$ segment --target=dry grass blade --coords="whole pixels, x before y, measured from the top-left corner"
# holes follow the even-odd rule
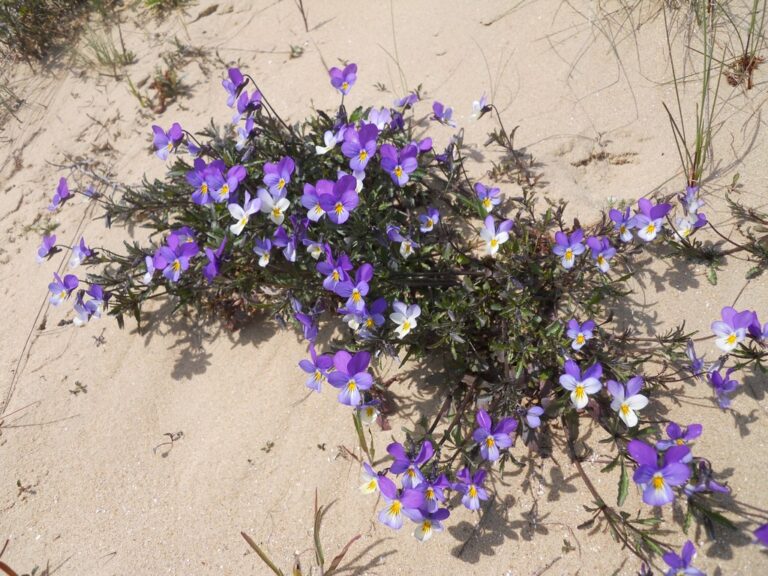
[[[334,557],[329,568],[328,572],[325,573],[325,576],[331,576],[339,565],[349,550],[352,544],[362,537],[358,534],[350,539],[338,555]]]
[[[264,563],[278,576],[284,576],[284,573],[278,568],[275,565],[269,558],[266,554],[256,543],[251,537],[244,532],[240,532],[242,536],[249,545],[259,556]]]

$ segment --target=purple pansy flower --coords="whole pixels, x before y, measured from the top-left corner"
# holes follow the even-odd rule
[[[620,238],[623,242],[629,242],[634,238],[631,231],[635,226],[635,222],[634,218],[630,217],[630,207],[627,207],[624,212],[622,212],[616,209],[611,209],[609,213],[609,218],[615,223],[615,229],[618,233]]]
[[[295,162],[289,155],[280,159],[279,163],[265,163],[263,170],[264,170],[263,182],[268,188],[270,193],[274,196],[282,194],[287,184],[291,182],[291,177],[295,169]]]
[[[227,239],[223,238],[219,246],[214,250],[208,247],[204,249],[208,261],[203,270],[203,275],[210,284],[219,274],[221,261],[223,252],[226,246]]]
[[[93,254],[93,252],[85,243],[84,237],[81,237],[79,244],[78,244],[72,248],[72,253],[69,262],[69,268],[75,268],[82,262]],[[55,241],[55,235],[54,238]]]
[[[731,398],[727,395],[736,390],[739,384],[737,380],[729,378],[736,369],[732,368],[726,371],[722,376],[719,370],[714,370],[708,373],[708,382],[712,387],[720,408],[725,409],[729,408],[731,404]]]
[[[403,516],[410,517],[423,506],[424,498],[423,493],[417,490],[405,488],[401,491],[398,491],[393,481],[385,476],[380,476],[378,480],[378,485],[385,502],[386,506],[379,514],[379,520],[384,524],[396,530],[401,528],[403,524]]]
[[[228,169],[225,175],[223,170],[215,169],[209,170],[205,178],[208,184],[208,188],[216,203],[225,202],[229,202],[232,195],[237,189],[239,185],[245,178],[247,173],[244,167],[240,165],[235,165]]]
[[[482,486],[486,476],[486,470],[480,469],[471,475],[469,468],[464,468],[455,475],[459,481],[453,485],[454,489],[464,494],[462,498],[462,503],[468,510],[478,510],[480,507],[480,501],[488,500],[488,493]]]
[[[335,370],[328,375],[328,381],[333,387],[342,389],[338,396],[340,403],[351,406],[359,406],[362,402],[361,390],[369,390],[374,382],[371,374],[366,371],[370,360],[370,353],[363,351],[358,352],[353,355],[344,349],[334,354],[333,361]]]
[[[379,131],[374,124],[365,124],[358,130],[351,127],[346,130],[344,136],[344,142],[341,149],[345,157],[350,159],[349,164],[350,168],[354,171],[360,172],[364,171],[368,163],[377,151],[377,140]]]
[[[366,119],[366,122],[376,125],[379,131],[382,131],[392,119],[390,109],[383,107],[379,109],[375,108],[371,108]]]
[[[318,180],[314,186],[308,182],[304,185],[304,193],[301,197],[301,205],[307,209],[307,217],[313,222],[317,222],[325,215],[325,211],[320,204],[320,197],[324,194],[333,195],[333,182],[329,180]]]
[[[635,438],[627,446],[628,453],[639,465],[634,474],[633,479],[643,490],[643,501],[647,504],[654,506],[660,506],[674,501],[673,486],[679,486],[686,483],[691,474],[689,467],[680,461],[690,450],[685,446],[676,446],[669,449],[664,453],[663,462],[659,464],[657,451],[651,446]]]
[[[394,183],[401,187],[405,185],[409,180],[410,174],[418,168],[418,160],[417,162],[418,149],[416,145],[410,144],[399,151],[391,144],[383,144],[380,148],[382,170],[388,172]]]
[[[233,115],[232,124],[238,124],[241,119],[244,115],[249,115],[253,112],[261,108],[262,102],[262,94],[257,89],[249,96],[248,91],[244,90],[237,100],[237,112]]]
[[[50,235],[45,235],[42,237],[41,244],[37,251],[37,262],[40,263],[55,252],[54,248],[56,243],[56,237],[55,233]]]
[[[336,145],[343,141],[344,131],[345,133],[345,126],[335,132],[332,130],[325,131],[323,136],[324,142],[323,146],[316,145],[315,150],[317,155],[322,155],[327,153],[336,147]]]
[[[473,101],[472,106],[473,114],[472,112],[472,117],[478,119],[491,110],[491,106],[489,106],[487,97],[485,93],[483,93],[479,100]]]
[[[327,377],[333,365],[333,358],[329,355],[325,354],[318,356],[315,350],[314,342],[311,342],[309,348],[311,360],[304,359],[299,362],[300,368],[309,375],[305,385],[310,389],[320,393],[322,383],[327,381]]]
[[[362,483],[360,486],[360,491],[365,494],[371,494],[376,492],[379,488],[379,480],[380,476],[375,471],[368,463],[364,462],[361,472],[361,477]]]
[[[761,342],[768,340],[768,322],[761,326],[757,315],[755,312],[753,319],[748,328],[748,331],[751,337],[755,339],[756,341]]]
[[[420,484],[419,488],[424,494],[425,501],[424,508],[431,513],[438,509],[440,503],[445,502],[446,498],[444,491],[451,488],[451,484],[443,473],[436,480],[426,480]]]
[[[437,509],[431,512],[420,508],[409,514],[409,518],[417,524],[413,534],[415,538],[421,542],[425,542],[429,540],[435,532],[442,532],[444,529],[442,522],[450,516],[450,511],[446,508]]]
[[[595,321],[589,320],[581,324],[575,319],[568,320],[566,335],[572,340],[571,344],[572,350],[580,350],[585,345],[587,341],[593,339],[594,337],[593,331],[595,327]]]
[[[646,407],[648,403],[648,398],[639,393],[643,386],[643,381],[641,377],[636,376],[627,381],[626,386],[613,380],[609,380],[605,383],[612,397],[611,408],[616,411],[620,419],[630,428],[636,426],[638,422],[638,418],[636,412]]]
[[[152,128],[154,135],[153,144],[156,149],[156,154],[159,159],[166,161],[170,152],[176,148],[180,144],[183,139],[184,135],[183,131],[179,123],[173,123],[170,129],[166,132],[159,126],[153,124]]]
[[[72,323],[77,326],[83,326],[92,318],[100,318],[103,308],[111,295],[104,292],[102,286],[93,283],[85,293],[86,295],[91,296],[90,300],[84,301],[82,295],[78,295],[74,308],[76,315]]]
[[[538,428],[541,424],[541,417],[544,413],[544,409],[540,406],[532,406],[526,410],[525,415],[526,422],[528,426],[532,429]]]
[[[473,431],[473,438],[480,446],[480,450],[482,457],[486,460],[493,462],[499,459],[501,450],[508,448],[514,444],[513,439],[511,436],[517,428],[518,423],[514,418],[507,418],[503,419],[494,426],[488,413],[483,410],[478,410],[476,417],[476,421],[479,427]]]
[[[668,438],[667,440],[661,440],[656,442],[656,449],[663,452],[674,446],[687,446],[692,441],[702,435],[703,428],[701,424],[692,424],[686,427],[682,427],[676,423],[671,422],[666,426],[666,431]],[[690,453],[680,460],[687,464],[693,459]]]
[[[430,460],[434,454],[434,449],[430,441],[425,440],[422,444],[417,452],[409,454],[401,444],[396,442],[390,443],[387,447],[387,452],[393,457],[394,461],[390,467],[390,471],[397,475],[403,474],[402,484],[403,488],[418,488],[425,480],[420,467]]]
[[[340,296],[347,298],[346,308],[355,312],[363,312],[365,305],[364,297],[368,294],[369,288],[368,282],[373,278],[374,269],[371,264],[364,263],[357,270],[354,281],[348,280],[338,282],[333,291]]]
[[[638,231],[638,237],[647,242],[654,240],[659,232],[663,227],[663,220],[666,215],[671,209],[671,205],[666,203],[655,205],[649,200],[645,198],[638,199],[639,209],[634,217],[634,225]]]
[[[269,263],[271,255],[272,243],[268,238],[260,238],[255,239],[253,251],[260,257],[258,263],[262,267],[266,267]]]
[[[768,547],[768,524],[762,524],[759,528],[755,530],[754,534],[758,541],[764,546]]]
[[[616,255],[616,249],[612,246],[607,238],[595,237],[591,237],[586,240],[587,245],[590,249],[592,258],[600,271],[603,273],[607,273],[610,269],[610,260]]]
[[[286,191],[284,190],[276,194],[272,194],[264,188],[259,188],[256,193],[261,202],[261,211],[267,214],[270,220],[278,226],[282,224],[285,218],[285,211],[289,208],[291,203],[286,197]]]
[[[419,246],[411,237],[402,235],[399,226],[393,225],[387,225],[386,231],[388,238],[393,241],[400,243],[399,251],[402,257],[406,259],[413,255],[415,251]]]
[[[193,169],[186,173],[186,179],[189,184],[196,188],[192,195],[192,200],[195,204],[202,205],[207,205],[212,201],[207,180],[208,176],[220,166],[221,170],[225,169],[225,164],[221,161],[215,161],[209,167],[202,158],[196,158],[193,165]]]
[[[361,316],[360,322],[361,326],[361,336],[363,337],[372,336],[372,330],[383,325],[385,321],[384,314],[388,306],[387,300],[383,297],[381,297],[374,301],[370,306],[366,306]]]
[[[555,244],[552,251],[557,255],[561,257],[561,263],[566,270],[573,268],[577,256],[583,254],[586,249],[582,242],[584,233],[582,229],[578,229],[568,236],[565,232],[559,231],[555,234]]]
[[[350,175],[344,175],[333,186],[332,190],[328,193],[324,192],[319,194],[319,204],[328,216],[331,221],[339,225],[345,223],[348,219],[351,213],[357,206],[359,202],[359,198],[356,189],[357,181],[355,177]]]
[[[154,267],[162,272],[165,277],[172,282],[177,282],[182,272],[187,270],[189,266],[189,260],[199,252],[199,246],[194,242],[182,242],[179,235],[171,234],[167,240],[167,245],[160,247],[154,256]]]
[[[708,492],[713,492],[727,494],[731,492],[729,487],[718,482],[713,479],[711,465],[707,459],[698,459],[696,462],[698,484],[694,486],[689,483],[685,485],[683,491],[689,497],[697,493]],[[692,462],[693,458],[690,452],[685,456],[679,459],[681,462],[686,463]]]
[[[349,64],[342,70],[336,67],[332,67],[329,71],[331,85],[338,90],[344,95],[348,94],[351,88],[355,84],[357,77],[357,65],[353,63]]]
[[[373,424],[380,413],[377,406],[381,403],[375,398],[364,403],[357,407],[356,411],[361,423],[367,426],[371,426]]]
[[[317,264],[316,269],[320,274],[324,275],[323,286],[327,290],[334,291],[338,283],[350,280],[348,272],[354,268],[345,253],[340,254],[338,260],[334,259],[330,246],[326,245],[326,260]]]
[[[438,210],[431,206],[427,208],[427,212],[418,216],[418,219],[420,223],[420,231],[423,233],[431,232],[436,224],[439,223],[440,218]]]
[[[150,284],[153,278],[155,270],[154,261],[153,256],[147,255],[145,257],[145,264],[146,272],[142,278],[142,282],[146,285]]]
[[[411,107],[420,100],[419,96],[416,92],[412,91],[405,96],[401,98],[394,100],[393,105],[397,107],[406,109]]]
[[[575,361],[568,359],[564,365],[564,369],[565,373],[560,376],[559,381],[560,385],[565,389],[571,391],[570,398],[573,405],[578,411],[582,409],[589,403],[589,395],[598,393],[602,389],[602,385],[599,379],[602,375],[602,367],[600,363],[596,363],[589,367],[584,373],[582,378],[581,370]]]
[[[49,284],[49,290],[52,294],[49,300],[52,305],[57,306],[65,299],[69,297],[72,292],[79,286],[79,280],[77,276],[73,274],[66,274],[63,279],[56,273],[54,273],[54,281]]]
[[[301,311],[301,306],[299,305],[297,312],[296,310],[295,318],[302,326],[304,338],[308,340],[312,343],[316,340],[319,328],[318,324],[315,321],[313,315],[306,314]]]
[[[687,186],[685,194],[680,197],[680,200],[685,212],[684,216],[677,218],[677,230],[680,235],[687,237],[697,229],[703,226],[707,223],[707,218],[705,214],[697,212],[704,206],[704,201],[698,198],[699,186]]]
[[[679,555],[671,551],[664,553],[663,560],[670,568],[665,574],[665,576],[705,576],[705,573],[693,567],[691,564],[696,554],[694,545],[690,540],[685,542]]]
[[[395,299],[393,303],[393,312],[389,317],[397,326],[395,330],[398,336],[398,339],[402,339],[410,333],[413,329],[417,327],[417,319],[421,313],[420,307],[416,304],[408,305]]]
[[[56,191],[48,208],[49,211],[54,211],[68,199],[72,196],[72,193],[70,192],[66,178],[62,177],[59,181]]]
[[[725,352],[730,353],[745,339],[748,327],[756,321],[756,315],[753,311],[745,310],[738,312],[732,307],[728,306],[721,309],[721,321],[716,321],[711,324],[711,328],[717,337],[715,342],[718,347]]]
[[[473,186],[477,197],[486,213],[490,214],[495,206],[497,206],[501,203],[502,197],[500,189],[497,187],[487,187],[483,184],[478,182]]]
[[[238,68],[232,67],[228,69],[228,77],[229,78],[222,80],[222,85],[225,89],[228,95],[227,106],[231,108],[234,104],[242,87],[247,83],[247,78],[246,80]]]
[[[440,101],[434,101],[432,109],[433,109],[433,114],[432,118],[438,122],[455,128],[456,124],[452,119],[453,108],[444,106]]]
[[[238,126],[237,130],[236,149],[241,152],[244,149],[252,135],[254,133],[255,123],[252,117],[247,118],[244,126]]]
[[[280,224],[275,231],[272,238],[274,247],[282,248],[283,254],[287,261],[291,262],[295,262],[296,258],[296,235],[289,235],[284,227]]]

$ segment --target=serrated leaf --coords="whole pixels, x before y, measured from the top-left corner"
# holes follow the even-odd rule
[[[765,271],[765,267],[761,266],[755,266],[748,271],[745,276],[745,279],[750,280],[758,277]]]
[[[717,272],[715,268],[710,266],[707,270],[706,277],[710,284],[714,286],[717,285]]]
[[[623,458],[620,458],[621,473],[620,475],[618,492],[617,503],[618,506],[623,506],[628,494],[629,484],[629,478],[624,460]]]

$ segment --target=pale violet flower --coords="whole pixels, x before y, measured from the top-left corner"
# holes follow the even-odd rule
[[[559,381],[560,385],[565,389],[571,392],[570,397],[573,406],[578,410],[584,409],[589,401],[589,395],[598,393],[602,389],[602,385],[599,379],[602,375],[602,366],[598,363],[596,363],[585,371],[582,378],[581,371],[577,363],[570,359],[565,362],[564,368],[565,373],[560,376]]]
[[[501,244],[505,243],[509,238],[509,231],[513,225],[512,220],[506,220],[500,223],[497,231],[493,217],[489,214],[484,221],[484,226],[480,231],[480,238],[484,241],[487,252],[491,257],[495,257]]]
[[[394,312],[390,315],[390,319],[398,326],[395,330],[400,340],[411,332],[418,325],[416,320],[420,315],[421,311],[419,306],[415,304],[409,305],[399,301],[394,301],[393,306]]]
[[[258,198],[261,203],[260,210],[264,213],[268,214],[269,219],[274,223],[278,225],[282,224],[285,218],[285,211],[290,207],[290,201],[286,198],[284,189],[274,197],[270,192],[263,188],[258,188]]]
[[[258,198],[251,199],[250,193],[246,192],[243,207],[233,202],[227,206],[231,216],[237,221],[230,226],[230,231],[236,236],[240,235],[247,224],[251,215],[259,212],[261,208],[261,200]]]
[[[629,380],[625,386],[615,381],[611,380],[607,381],[606,385],[612,397],[611,408],[618,413],[619,418],[630,428],[636,426],[638,422],[638,417],[636,412],[646,407],[648,403],[648,398],[638,393],[643,385],[643,381],[641,377],[637,376]]]

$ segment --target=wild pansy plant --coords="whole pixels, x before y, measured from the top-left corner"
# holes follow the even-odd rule
[[[195,135],[174,123],[169,131],[154,129],[157,153],[171,162],[167,178],[121,188],[121,194],[97,197],[110,225],[139,223],[151,232],[147,242],[125,244],[125,254],[77,245],[73,257],[91,270],[86,279],[56,275],[50,286],[52,303],[73,302],[74,323],[83,325],[107,311],[122,325],[127,314],[142,325],[142,306],[153,297],[171,299],[174,311],[221,319],[233,330],[262,312],[298,328],[308,342],[307,356],[297,363],[297,383],[323,394],[329,384],[353,419],[362,451],[364,492],[380,492],[385,503],[378,520],[396,529],[411,521],[415,538],[425,542],[443,530],[451,509],[461,505],[482,514],[492,503],[493,478],[506,466],[517,466],[536,456],[542,437],[561,439],[596,505],[587,524],[601,522],[635,554],[647,561],[669,548],[659,537],[660,526],[651,509],[636,517],[622,510],[633,478],[645,503],[659,507],[678,498],[687,505],[686,518],[699,520],[712,535],[715,523],[733,526],[723,513],[722,498],[730,497],[706,458],[694,454],[688,442],[698,436],[696,427],[668,428],[668,439],[647,443],[658,427],[637,413],[660,402],[660,391],[673,382],[710,380],[722,405],[732,388],[730,374],[719,375],[725,359],[708,366],[687,347],[692,336],[681,327],[650,340],[614,321],[614,309],[630,291],[634,254],[666,244],[675,250],[713,259],[723,254],[705,251],[697,237],[702,229],[700,191],[687,191],[675,208],[665,197],[639,199],[637,211],[614,209],[589,224],[566,220],[564,201],[538,204],[542,184],[531,160],[515,147],[495,105],[483,99],[476,106],[480,116],[497,120],[488,143],[498,145],[502,159],[483,180],[498,183],[494,188],[469,179],[462,132],[452,135],[446,148],[437,152],[409,109],[422,106],[417,91],[396,102],[396,110],[376,105],[350,107],[357,66],[330,70],[330,85],[340,93],[340,106],[330,113],[319,111],[292,126],[285,122],[252,77],[232,67],[223,82],[222,106],[236,107],[235,124],[211,125]],[[434,412],[426,415],[388,446],[391,460],[374,460],[375,422],[382,423],[397,406],[377,371],[379,358],[417,359],[438,357],[445,369]],[[712,325],[720,347],[741,371],[766,360],[766,331],[754,312],[723,309],[722,320]],[[616,506],[607,504],[581,464],[582,427],[605,434],[611,452],[604,472],[615,472],[619,486]],[[689,235],[664,225],[675,209],[692,223]],[[768,264],[757,235],[742,249],[761,266]],[[432,119],[453,129],[452,110],[435,101]],[[735,204],[745,220],[767,226],[768,218]],[[331,343],[321,336],[327,322],[341,328],[342,336]],[[47,237],[37,252],[41,259],[51,257],[56,238]],[[51,205],[58,208],[70,194],[65,179]],[[510,180],[516,194],[506,193]]]

